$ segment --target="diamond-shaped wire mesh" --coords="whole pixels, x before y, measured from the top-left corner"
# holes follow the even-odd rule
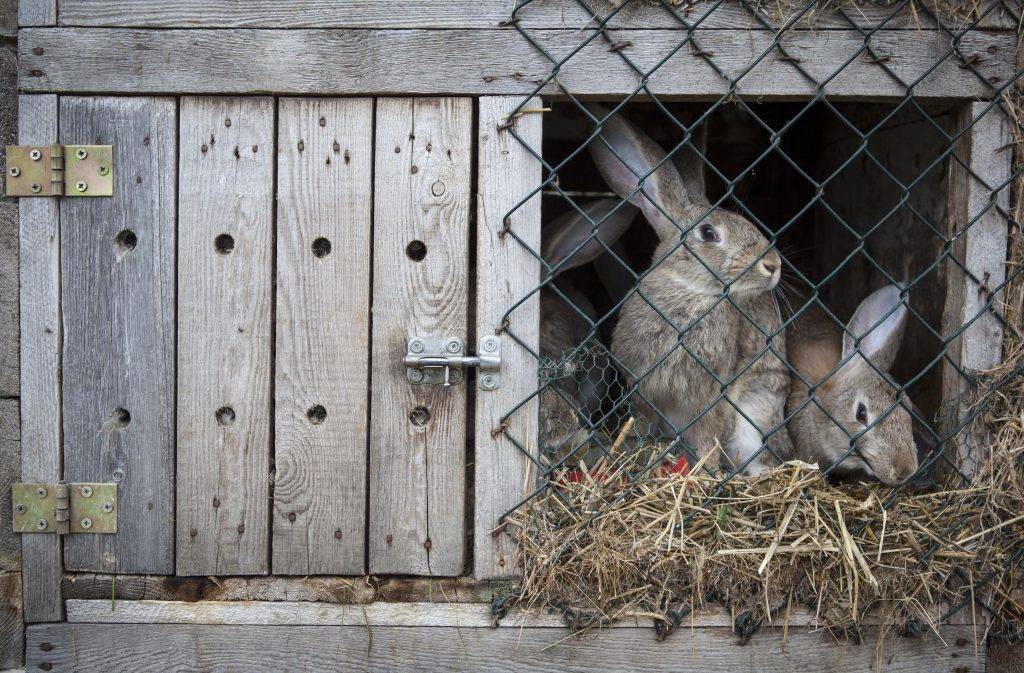
[[[618,475],[629,481],[699,469],[718,480],[715,496],[728,491],[730,481],[798,458],[837,478],[876,479],[895,486],[885,505],[893,506],[907,489],[927,488],[938,471],[970,484],[983,436],[975,429],[991,398],[1020,376],[1019,367],[1001,369],[980,383],[979,372],[961,364],[962,353],[1017,329],[1004,315],[1009,290],[1020,285],[1018,265],[982,268],[963,241],[973,226],[1000,242],[1017,236],[1009,192],[1022,173],[1019,160],[990,184],[970,162],[967,140],[975,127],[1003,124],[1020,140],[1014,98],[1022,72],[994,78],[962,44],[995,18],[1020,26],[1019,6],[992,1],[956,16],[911,2],[878,2],[872,22],[846,3],[790,2],[779,17],[759,2],[636,0],[597,4],[574,0],[591,20],[578,31],[578,41],[562,54],[527,21],[534,0],[520,0],[510,22],[550,63],[550,74],[538,81],[535,94],[558,92],[546,105],[544,148],[525,146],[544,166],[543,205],[541,297],[539,437],[510,437],[539,467],[535,494],[558,494],[566,484]],[[576,96],[568,72],[599,49],[617,56],[637,77],[633,91],[595,103]],[[796,56],[789,40],[826,9],[833,26],[860,38],[834,69]],[[663,78],[680,69],[683,56],[696,73],[698,64],[720,80],[722,94],[712,101],[684,104],[658,92]],[[988,90],[983,103],[947,102],[916,94],[953,63]],[[885,28],[923,29],[943,39],[935,61],[910,69]],[[711,48],[717,19],[739,8],[751,32],[748,61]],[[854,67],[872,67],[885,100],[850,100],[830,93]],[[791,69],[808,93],[782,102],[761,102],[766,65]],[[947,212],[955,177],[985,196],[962,212]],[[632,57],[641,40],[664,40],[666,31],[616,30],[623,24],[642,29],[645,21],[673,29],[671,44],[648,45],[642,65]],[[967,563],[956,578],[987,606],[980,591],[992,577],[973,577]],[[501,128],[522,142],[512,121]],[[1013,152],[1013,142],[992,152]],[[917,550],[925,560],[935,549]]]

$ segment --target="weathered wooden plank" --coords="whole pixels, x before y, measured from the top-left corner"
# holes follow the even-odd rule
[[[143,673],[170,669],[292,671],[343,669],[350,670],[553,671],[627,670],[777,673],[810,670],[832,673],[875,670],[898,663],[900,673],[928,673],[956,668],[960,673],[985,671],[984,647],[975,655],[973,630],[969,627],[947,627],[940,630],[943,641],[933,634],[918,638],[892,638],[879,647],[874,641],[859,645],[838,645],[826,634],[793,628],[783,641],[776,632],[761,634],[742,646],[728,628],[681,630],[660,644],[649,629],[612,628],[581,638],[570,637],[560,628],[500,628],[321,626],[270,626],[57,624],[31,626],[27,634],[27,665],[49,664],[54,673],[75,670],[127,670]]]
[[[506,311],[534,290],[540,278],[540,265],[532,251],[540,250],[541,199],[539,193],[516,209],[506,221],[509,212],[541,185],[541,164],[509,130],[498,130],[523,99],[515,97],[485,97],[478,100],[477,307],[478,334],[514,333],[518,339],[502,338],[502,387],[495,391],[477,391],[475,425],[475,516],[474,573],[477,579],[515,575],[513,544],[507,535],[497,531],[500,517],[523,499],[532,480],[529,460],[512,440],[533,453],[537,448],[538,410],[536,397],[521,407],[506,421],[503,417],[538,389],[538,361],[531,352],[539,352],[539,293],[519,305],[504,324]],[[514,133],[538,154],[541,150],[542,114],[530,113],[515,119]],[[526,103],[525,109],[542,108],[539,98]],[[515,233],[521,241],[504,233],[506,227]]]
[[[62,329],[60,314],[60,246],[59,201],[55,199],[27,199],[20,200],[20,323],[21,339],[20,400],[22,413],[21,434],[21,478],[28,481],[55,481],[61,478],[60,334]],[[22,542],[24,609],[26,621],[59,621],[64,613],[60,597],[60,581],[62,570],[62,546],[60,536],[28,535]],[[49,95],[19,97],[19,142],[26,144],[49,144],[57,141],[57,97]]]
[[[503,29],[407,30],[312,29],[152,30],[79,28],[23,29],[19,41],[20,86],[26,91],[85,92],[304,93],[317,95],[452,94],[528,94],[551,73],[552,63],[517,32]],[[791,56],[819,82],[842,70],[824,89],[833,97],[902,98],[907,90],[862,52],[864,39],[859,30],[788,32],[782,40]],[[913,90],[918,98],[991,98],[992,88],[949,55],[951,38],[933,31],[877,31],[870,40],[876,53],[890,57],[884,64],[909,83],[929,73]],[[738,76],[766,51],[768,55],[742,77],[737,93],[766,100],[804,98],[814,95],[817,86],[770,48],[776,33],[762,30],[709,31],[701,40],[701,51],[714,53],[714,63],[732,77]],[[559,81],[576,95],[623,95],[639,89],[640,77],[601,39],[594,39],[559,69]],[[729,91],[729,83],[702,58],[684,46],[647,79],[653,93],[672,98],[714,99]],[[1014,33],[977,32],[966,34],[959,45],[964,58],[976,58],[975,67],[992,82],[1005,82],[1013,73]],[[616,37],[629,45],[622,50],[641,69],[652,68],[678,46],[686,33],[679,30],[618,31]],[[576,30],[545,30],[532,35],[556,60],[567,56],[587,38]],[[548,84],[541,93],[559,94],[555,84]]]
[[[1003,292],[991,295],[990,288],[998,288],[1005,280],[1009,224],[1006,217],[1010,188],[1004,185],[1011,172],[1011,152],[1005,150],[1012,145],[1011,124],[999,107],[988,108],[985,103],[962,105],[956,112],[953,128],[957,133],[970,127],[960,138],[950,160],[947,214],[947,233],[954,241],[952,255],[978,280],[973,280],[951,261],[946,264],[946,306],[943,318],[943,336],[949,340],[946,354],[970,376],[993,367],[1002,360],[1003,332],[1001,318]],[[972,414],[973,386],[952,364],[945,363],[943,397],[948,402],[948,426],[951,430]],[[988,435],[983,430],[967,429],[955,438],[959,468],[965,475],[972,475],[981,459]]]
[[[23,666],[24,636],[24,626],[22,606],[23,592],[20,572],[8,572],[0,574],[0,670]]]
[[[382,3],[377,0],[351,0],[341,3],[324,0],[300,3],[295,0],[260,0],[244,3],[228,0],[182,0],[173,4],[162,0],[61,0],[60,23],[65,26],[183,28],[492,28],[511,17],[514,4],[506,0],[450,0],[441,4],[418,0],[399,0]],[[594,12],[586,12],[577,0],[535,0],[516,13],[521,26],[528,29],[559,28],[584,28],[595,25],[593,15],[608,16],[620,3],[590,2]],[[892,19],[893,9],[866,4],[841,12],[830,7],[818,8],[812,13],[814,26],[819,29],[884,26],[916,29],[935,25],[931,17],[923,12],[899,12]],[[682,6],[675,11],[689,22],[703,29],[747,29],[759,26],[751,12],[736,2],[710,3]],[[633,2],[610,18],[608,25],[613,28],[675,28],[681,25],[679,19],[657,3]],[[983,18],[982,27],[1011,26],[1012,18],[995,0],[979,3],[981,13],[994,1],[998,6]],[[756,5],[766,20],[780,25],[795,14],[795,9],[785,12],[773,5]]]
[[[23,27],[30,26],[54,26],[57,22],[57,4],[56,0],[18,0],[18,24]]]
[[[273,566],[274,574],[362,574],[365,570],[365,533],[368,358],[373,102],[369,99],[281,99],[278,124],[278,214],[275,418],[275,462]]]
[[[0,512],[12,512],[11,484],[20,481],[21,467],[21,450],[19,402],[17,399],[0,399]],[[10,526],[4,525],[0,532],[0,573],[21,570],[21,534],[14,533]]]
[[[65,199],[61,203],[61,303],[64,323],[62,386],[65,478],[70,481],[118,483],[118,531],[116,535],[75,535],[65,541],[65,564],[69,569],[117,572],[166,573],[173,571],[174,449],[174,304],[176,129],[176,105],[170,98],[64,98],[60,101],[60,138],[63,143],[89,142],[114,146],[114,193],[113,197]]]
[[[471,99],[382,99],[377,102],[374,217],[373,340],[370,452],[369,572],[427,575],[458,575],[464,561],[466,382],[449,387],[412,385],[407,381],[403,362],[408,337],[417,336],[433,339],[466,338],[468,300],[468,234],[471,175],[472,105]]]
[[[0,396],[16,397],[19,393],[19,274],[18,252],[19,246],[18,199],[4,195],[0,197]],[[17,61],[16,49],[10,44],[2,44],[0,48],[0,143],[17,144],[17,120],[18,106],[16,65]],[[0,31],[4,30],[4,23],[9,19],[16,22],[16,6],[0,4]],[[0,160],[0,171],[7,175],[6,154]]]
[[[179,203],[178,423],[177,574],[258,574],[267,572],[270,429],[272,413],[270,396],[272,303],[274,105],[272,99],[186,98],[181,100]]]

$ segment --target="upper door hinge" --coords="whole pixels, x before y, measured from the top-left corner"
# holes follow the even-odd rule
[[[12,485],[13,519],[13,530],[17,533],[53,533],[57,534],[82,533],[117,533],[117,483],[77,483],[71,484],[61,483],[17,483]]]
[[[112,147],[108,145],[65,145],[56,144],[44,146],[6,146],[7,173],[6,192],[8,196],[28,197],[35,196],[113,196],[113,162]]]

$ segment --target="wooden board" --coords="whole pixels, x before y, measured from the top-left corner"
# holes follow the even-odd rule
[[[18,24],[23,27],[28,26],[54,26],[57,22],[57,4],[56,0],[18,0]]]
[[[26,199],[19,201],[20,227],[20,330],[21,334],[20,403],[23,410],[21,426],[21,479],[28,481],[59,481],[62,472],[61,453],[60,347],[62,325],[60,315],[60,246],[59,201],[55,199]],[[60,597],[60,581],[62,570],[62,541],[58,536],[28,535],[22,542],[24,604],[26,621],[59,621],[64,613]],[[57,141],[57,97],[51,95],[19,96],[19,142],[23,144],[49,144]]]
[[[272,361],[271,357],[272,309],[274,108],[272,99],[187,98],[181,100],[179,197],[178,340],[178,426],[177,575],[260,574],[268,571],[269,475]]]
[[[474,573],[477,578],[505,577],[515,574],[513,544],[507,535],[497,531],[500,517],[526,497],[532,480],[529,460],[515,444],[533,453],[537,449],[538,411],[536,396],[507,419],[503,417],[538,390],[538,362],[533,353],[539,352],[539,293],[517,306],[503,329],[507,311],[530,294],[540,280],[540,265],[533,252],[540,249],[541,200],[538,194],[517,208],[506,223],[506,215],[542,184],[541,164],[512,133],[539,154],[541,150],[542,113],[526,114],[515,120],[514,130],[498,130],[523,99],[516,97],[487,97],[479,99],[477,237],[477,334],[513,333],[517,338],[502,337],[502,387],[496,391],[477,391],[475,414],[475,516]],[[537,110],[543,106],[538,98],[527,103],[524,108]],[[502,232],[506,226],[522,241]]]
[[[0,399],[0,513],[13,512],[12,493],[11,488],[12,484],[20,481],[21,467],[21,444],[19,428],[20,422],[19,403],[18,399]],[[21,551],[21,534],[14,532],[10,526],[4,525],[0,532],[0,573],[20,571],[22,566]]]
[[[324,0],[298,3],[294,0],[261,0],[242,3],[231,0],[183,0],[174,4],[162,0],[62,0],[60,6],[60,25],[73,26],[186,27],[346,28],[492,28],[511,17],[514,4],[504,0],[449,0],[440,4],[417,0],[394,0],[384,3],[374,0],[351,0],[341,3]],[[865,4],[844,12],[815,8],[812,25],[820,29],[880,26],[916,28],[935,25],[926,12],[900,12],[892,19],[893,9]],[[516,13],[523,28],[583,28],[594,25],[592,14],[584,10],[578,0],[535,0]],[[722,3],[703,3],[677,8],[678,15],[704,29],[748,29],[758,25],[752,13],[735,1]],[[673,28],[681,26],[679,19],[655,3],[629,3],[611,18],[608,25],[617,28]],[[982,19],[982,26],[1012,26],[1012,18],[1000,5]],[[600,15],[607,16],[618,5],[600,0],[588,4]],[[781,14],[772,7],[762,16],[777,26],[793,13]],[[984,8],[996,0],[978,3]]]
[[[281,99],[278,120],[278,206],[275,404],[275,477],[273,531],[273,570],[275,574],[361,574],[365,571],[366,465],[372,162],[372,101],[368,99]]]
[[[0,574],[0,670],[23,666],[24,630],[22,603],[23,596],[21,577],[21,572],[8,572]]]
[[[419,670],[548,672],[553,671],[700,671],[704,673],[734,673],[738,671],[777,673],[811,670],[832,673],[898,668],[901,673],[932,673],[940,669],[968,673],[985,671],[985,647],[975,651],[972,627],[945,627],[940,631],[945,645],[933,634],[917,639],[891,637],[879,649],[873,641],[860,645],[837,645],[828,635],[794,628],[783,641],[775,631],[757,635],[746,645],[739,645],[729,629],[715,628],[678,631],[660,644],[650,629],[614,628],[580,638],[569,636],[563,628],[500,628],[324,626],[262,626],[57,624],[31,626],[27,634],[27,665],[49,664],[52,672],[117,669],[143,673],[170,669],[290,671],[323,670]]]
[[[174,494],[175,186],[177,158],[176,101],[164,98],[62,98],[60,102],[60,140],[66,144],[86,142],[114,146],[114,196],[107,198],[71,198],[61,200],[61,302],[64,328],[62,378],[64,461],[64,478],[70,482],[114,482],[118,484],[118,531],[116,535],[82,534],[65,538],[64,562],[68,569],[116,572],[168,573],[173,571],[174,527]]]
[[[1009,121],[998,106],[988,109],[988,104],[974,103],[960,107],[955,117],[953,127],[956,133],[970,126],[958,141],[954,152],[959,161],[950,158],[947,230],[951,238],[955,237],[952,254],[976,279],[971,278],[951,260],[946,266],[947,290],[943,329],[944,337],[950,338],[968,324],[963,333],[950,341],[947,354],[969,377],[993,367],[1002,360],[1003,330],[1001,318],[1003,292],[992,294],[989,290],[999,288],[1005,280],[1009,223],[1007,217],[1010,187],[1003,185],[1010,177],[1012,153],[1006,150],[1013,142]],[[954,365],[945,362],[943,397],[951,406],[947,411],[947,432],[972,415],[974,386]],[[986,444],[987,434],[967,428],[955,441],[960,471],[969,476],[974,474]],[[993,200],[992,189],[1001,188]]]
[[[19,35],[19,82],[24,91],[168,93],[279,93],[325,95],[449,94],[468,95],[529,94],[551,74],[552,63],[516,31],[501,29],[403,30],[316,29],[146,30],[82,28],[24,29]],[[804,69],[821,82],[842,67],[842,71],[824,87],[833,99],[854,97],[903,98],[906,89],[863,55],[864,36],[858,30],[789,32],[782,42]],[[992,87],[949,55],[949,38],[931,31],[876,31],[870,40],[877,53],[891,57],[885,65],[909,83],[939,65],[913,89],[918,98],[984,98],[992,96]],[[763,100],[805,98],[815,94],[816,86],[771,48],[775,32],[759,30],[710,31],[701,38],[701,50],[713,53],[715,65],[735,77],[764,53],[769,55],[741,79],[737,93]],[[640,88],[639,77],[603,39],[595,39],[560,68],[559,81],[576,95],[622,95]],[[651,91],[670,98],[716,99],[729,91],[729,83],[702,58],[682,47],[648,79]],[[964,36],[959,47],[965,58],[977,57],[980,76],[1002,83],[1012,76],[1015,34],[974,31]],[[615,37],[632,45],[621,50],[641,69],[652,68],[680,45],[684,33],[678,30],[621,30]],[[562,29],[538,31],[532,35],[554,59],[565,58],[587,38],[584,32]],[[559,94],[555,84],[547,84],[541,93]]]
[[[373,296],[373,336],[370,451],[369,572],[376,574],[458,575],[463,568],[464,536],[466,409],[466,382],[449,387],[412,385],[407,381],[403,361],[408,337],[465,339],[467,327],[469,209],[471,177],[472,101],[468,99],[378,99],[376,123]],[[412,242],[419,241],[426,255],[416,261],[409,253]]]

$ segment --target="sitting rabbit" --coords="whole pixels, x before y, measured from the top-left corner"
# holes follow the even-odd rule
[[[783,420],[789,376],[785,361],[785,337],[772,291],[781,275],[781,258],[753,223],[735,213],[712,207],[705,194],[703,163],[704,134],[701,128],[674,159],[632,123],[595,105],[588,109],[603,125],[589,149],[601,174],[616,194],[638,206],[659,238],[651,268],[634,288],[623,288],[624,300],[610,346],[640,411],[672,438],[680,432],[687,446],[703,457],[720,440],[733,463],[753,474],[770,463],[770,453],[761,450],[766,444],[778,456],[786,459],[793,450]],[[773,351],[763,352],[770,334]]]
[[[898,386],[880,372],[888,372],[894,363],[906,323],[907,309],[898,286],[888,285],[874,292],[860,303],[844,332],[818,307],[807,311],[788,328],[788,344],[790,361],[795,369],[787,406],[790,433],[795,446],[795,457],[808,462],[817,462],[823,470],[833,467],[837,473],[868,472],[887,484],[898,484],[911,476],[917,471],[918,455],[914,440],[911,414],[903,407]],[[810,401],[808,384],[815,386]]]

